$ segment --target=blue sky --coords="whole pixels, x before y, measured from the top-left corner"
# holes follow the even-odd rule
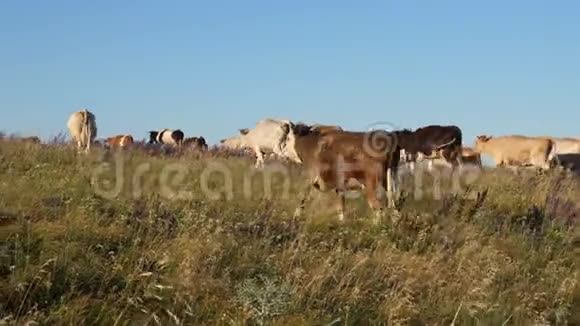
[[[456,124],[462,128],[466,145],[478,134],[512,134],[580,136],[580,3],[572,1],[349,1],[129,1],[0,1],[0,130],[47,137],[65,131],[67,118],[72,112],[85,106],[96,114],[100,137],[129,132],[139,139],[146,137],[149,129],[180,128],[188,135],[203,135],[211,143],[235,134],[239,128],[250,127],[260,119],[270,117],[340,125],[347,129],[364,130],[371,123],[384,120],[402,128],[415,128],[429,124]]]

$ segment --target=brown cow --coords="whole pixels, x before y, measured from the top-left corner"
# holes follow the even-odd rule
[[[306,129],[293,126],[294,140],[288,143],[288,158],[303,165],[309,177],[309,185],[294,216],[300,216],[313,187],[322,192],[332,190],[336,192],[340,199],[339,220],[343,222],[345,206],[345,191],[350,190],[364,190],[368,205],[376,212],[375,224],[383,213],[383,206],[377,195],[377,191],[387,189],[387,204],[390,209],[396,207],[393,195],[396,191],[397,169],[400,157],[400,149],[396,143],[396,138],[395,134],[383,131],[361,132],[350,132],[342,131],[323,133],[314,129]],[[359,183],[355,185],[350,184],[353,179]],[[387,140],[382,143],[380,139]]]
[[[106,138],[105,140],[105,144],[111,147],[126,148],[134,144],[134,140],[132,136],[130,135],[117,135],[115,136]]]

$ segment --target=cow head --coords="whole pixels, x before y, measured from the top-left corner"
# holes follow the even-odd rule
[[[206,141],[204,137],[202,136],[201,135],[198,139],[198,144],[199,144],[201,149],[205,151],[209,150],[208,149],[208,146]]]
[[[487,142],[493,137],[485,135],[484,135],[480,135],[476,137],[476,141],[483,142]]]
[[[292,126],[291,130],[293,134],[293,135],[302,136],[307,135],[314,132],[317,132],[318,130],[307,125],[303,123],[297,123]]]
[[[476,136],[474,148],[475,151],[480,152],[486,144],[492,137],[491,136],[483,135],[478,135],[480,136]]]
[[[298,154],[296,148],[296,140],[297,134],[296,136],[295,130],[297,126],[290,126],[289,130],[287,134],[284,146],[283,153],[285,157],[294,162],[301,164],[302,160]]]

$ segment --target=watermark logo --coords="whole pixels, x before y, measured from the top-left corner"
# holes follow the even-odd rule
[[[385,121],[381,121],[370,124],[366,126],[366,134],[363,141],[363,151],[368,155],[374,158],[378,158],[383,157],[394,148],[396,148],[398,144],[397,134],[393,132],[399,129],[397,125]]]
[[[91,183],[96,194],[104,198],[113,199],[118,197],[129,188],[132,198],[138,199],[148,192],[155,191],[168,200],[190,200],[200,195],[209,200],[219,200],[232,201],[237,195],[246,200],[261,198],[288,200],[301,194],[292,194],[293,183],[312,182],[314,180],[303,180],[292,171],[293,164],[288,164],[282,161],[270,161],[263,167],[257,168],[251,163],[243,165],[238,162],[230,164],[225,160],[209,156],[195,162],[179,159],[173,159],[137,162],[130,152],[119,151],[114,153],[113,159],[109,157],[94,168],[91,177]],[[482,170],[478,166],[466,165],[452,169],[443,169],[454,173],[448,174],[437,168],[425,168],[423,164],[415,164],[416,168],[409,172],[409,163],[402,160],[389,182],[378,181],[377,191],[384,192],[385,185],[394,190],[412,190],[417,201],[429,196],[439,201],[445,192],[460,193],[479,178]],[[403,130],[398,126],[385,120],[366,125],[362,151],[374,158],[393,154],[392,150],[400,144],[396,131]],[[356,175],[355,170],[361,169],[361,162],[340,156],[326,172],[334,175],[336,184],[345,186],[347,198],[357,198],[366,193],[364,179],[346,178],[347,175]],[[405,189],[401,187],[404,175],[410,172],[412,176],[412,188],[405,184]],[[320,171],[309,171],[309,177],[320,179]],[[388,178],[388,172],[384,170],[384,177]],[[304,164],[297,167],[304,171]],[[256,178],[259,182],[256,188]]]

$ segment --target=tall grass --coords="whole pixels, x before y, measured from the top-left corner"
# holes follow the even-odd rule
[[[244,192],[244,179],[253,169],[253,161],[238,157],[184,155],[177,157],[150,156],[138,151],[119,154],[96,149],[87,158],[66,146],[26,145],[4,142],[0,143],[0,319],[8,324],[22,324],[32,321],[43,324],[118,325],[348,325],[371,324],[398,325],[563,325],[580,324],[580,291],[578,285],[580,190],[579,180],[558,174],[512,173],[500,170],[482,171],[458,192],[449,192],[451,180],[443,176],[439,198],[431,176],[425,175],[419,188],[411,175],[404,176],[399,221],[373,225],[363,197],[349,200],[346,222],[340,224],[336,218],[336,202],[333,194],[316,194],[301,220],[294,220],[292,215],[307,184],[298,166],[288,165],[288,178],[274,175],[270,194],[263,187],[260,171],[250,178],[249,192]],[[216,191],[224,184],[223,174],[203,175],[211,167],[224,167],[232,174],[232,197],[209,198],[203,184]],[[175,163],[186,164],[189,173],[162,181],[163,170]],[[115,188],[115,162],[122,163],[120,191],[107,197],[106,191]],[[191,192],[180,200],[178,190]],[[284,179],[290,184],[285,193]]]

